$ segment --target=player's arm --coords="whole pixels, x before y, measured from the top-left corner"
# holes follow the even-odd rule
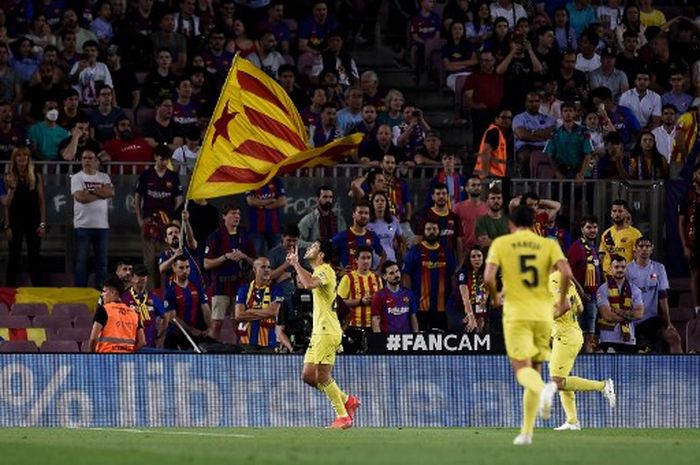
[[[572,271],[568,262],[564,257],[555,263],[555,268],[561,273],[561,277],[559,293],[559,301],[558,305],[562,308],[566,307],[568,301],[567,297],[568,295],[569,289],[573,276]],[[569,306],[570,309],[570,303]]]
[[[568,298],[566,300],[564,305],[559,304],[554,306],[554,312],[553,316],[555,320],[556,319],[562,316],[571,308],[571,304]]]

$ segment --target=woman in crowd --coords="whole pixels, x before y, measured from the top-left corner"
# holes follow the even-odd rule
[[[577,50],[578,47],[577,42],[577,38],[574,31],[570,26],[569,13],[566,8],[557,8],[554,13],[554,17],[553,21],[556,41],[559,51],[570,50]]]
[[[387,110],[378,115],[376,124],[381,125],[385,124],[391,127],[398,126],[404,121],[402,110],[405,100],[402,92],[396,89],[392,89],[387,92],[384,100]]]
[[[637,143],[633,149],[631,154],[630,165],[630,178],[636,180],[661,180],[668,179],[669,175],[669,167],[665,158],[661,155],[656,146],[655,138],[651,131],[645,130],[640,133]]]
[[[623,34],[629,30],[634,32],[637,36],[639,40],[638,47],[645,45],[647,41],[644,32],[647,28],[641,23],[640,16],[640,10],[636,3],[630,1],[625,8],[622,17],[620,25],[615,29],[615,33],[617,40],[617,45],[619,50],[623,50],[624,46]]]
[[[476,331],[480,333],[484,333],[489,331],[488,317],[488,293],[483,279],[484,263],[485,263],[483,250],[477,246],[472,246],[469,250],[467,257],[467,261],[457,274],[458,286],[457,294],[454,298],[454,308],[461,310],[461,324],[464,330],[468,332]]]
[[[450,26],[447,42],[443,47],[442,52],[442,57],[443,67],[447,73],[446,80],[446,84],[453,92],[457,92],[455,85],[458,77],[463,76],[468,76],[476,65],[478,65],[478,58],[473,46],[466,39],[464,32],[464,23],[454,21]]]
[[[399,251],[401,256],[405,255],[406,249],[402,234],[401,226],[396,216],[391,213],[387,195],[383,192],[377,192],[372,195],[370,217],[370,222],[368,225],[368,229],[375,232],[379,238],[388,260],[397,261],[397,256],[396,252]]]
[[[486,41],[491,38],[493,31],[493,26],[490,11],[489,2],[485,1],[480,1],[475,9],[476,13],[473,18],[473,21],[465,23],[465,35],[468,41],[478,46],[480,46]]]
[[[6,286],[15,288],[17,284],[17,276],[20,270],[22,245],[26,237],[27,242],[28,264],[32,286],[41,286],[41,280],[40,243],[46,232],[46,214],[43,177],[36,172],[29,147],[18,147],[12,152],[10,161],[9,172],[5,177],[5,183],[7,194],[4,201],[5,209],[5,235],[9,243],[8,248],[9,253],[6,277]]]

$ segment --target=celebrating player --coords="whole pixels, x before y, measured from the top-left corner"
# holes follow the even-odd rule
[[[329,427],[333,429],[346,429],[352,427],[355,413],[360,404],[359,399],[340,390],[331,375],[337,351],[341,345],[342,331],[335,307],[337,281],[334,270],[329,264],[332,258],[333,246],[329,241],[316,241],[308,248],[304,257],[313,268],[312,274],[301,266],[296,245],[286,259],[295,269],[301,287],[312,290],[313,300],[313,324],[311,340],[305,355],[302,377],[305,383],[317,388],[326,394],[338,416]]]
[[[551,416],[551,405],[558,386],[552,382],[545,385],[540,374],[541,364],[549,357],[549,344],[553,315],[551,307],[545,303],[551,300],[547,280],[551,269],[555,267],[562,273],[558,306],[565,307],[572,272],[557,242],[539,236],[531,231],[534,221],[535,212],[526,206],[518,206],[511,215],[510,224],[512,233],[495,239],[489,251],[484,278],[494,305],[500,305],[496,281],[497,271],[501,269],[505,296],[503,323],[506,351],[519,384],[524,387],[523,406],[523,417],[520,433],[514,440],[514,445],[526,445],[531,444],[538,407],[543,420]]]
[[[604,381],[596,381],[569,375],[574,364],[576,358],[583,345],[583,334],[578,322],[578,316],[583,310],[583,304],[575,288],[570,285],[568,293],[568,298],[564,307],[557,307],[555,301],[554,320],[552,335],[553,340],[551,357],[549,365],[551,378],[557,385],[562,405],[566,415],[566,422],[554,430],[580,430],[581,426],[578,420],[574,391],[600,391],[613,409],[617,403],[612,378]],[[549,285],[552,295],[556,298],[560,293],[561,272],[555,271],[549,276]]]

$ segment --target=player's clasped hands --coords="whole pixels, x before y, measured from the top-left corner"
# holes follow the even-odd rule
[[[298,247],[295,245],[290,253],[288,253],[286,259],[287,263],[288,263],[293,266],[297,263],[298,263]]]

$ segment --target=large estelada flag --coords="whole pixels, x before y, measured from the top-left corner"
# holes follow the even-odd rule
[[[265,185],[275,176],[292,172],[300,168],[322,165],[331,166],[343,160],[351,150],[356,148],[362,138],[362,134],[355,134],[339,139],[320,148],[310,148],[306,129],[296,108],[286,92],[278,83],[248,61],[237,56],[234,61],[222,90],[198,157],[186,197],[193,199],[211,198],[242,193]]]

